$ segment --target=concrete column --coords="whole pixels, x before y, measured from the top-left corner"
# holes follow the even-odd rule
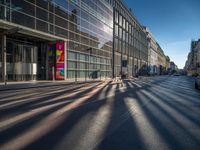
[[[0,49],[1,53],[0,51],[1,55],[1,59],[0,57],[1,61],[1,71],[0,69],[1,75],[0,74],[1,77],[1,81],[3,81],[3,74],[4,76],[3,69],[3,43],[2,45],[3,39],[2,41],[3,37],[4,36],[0,35],[0,44],[1,48]]]
[[[45,56],[46,54],[45,67],[46,70],[45,71],[46,76],[46,80],[50,79],[49,78],[49,65],[48,58],[49,60],[48,52],[50,48],[50,44],[47,44],[47,48],[46,51],[47,49]]]
[[[111,61],[112,65],[111,63],[112,67],[112,78],[116,77],[115,76],[115,7],[113,7],[113,43],[112,56],[112,63]]]
[[[64,79],[67,80],[67,57],[68,51],[67,47],[67,43],[65,40],[64,44],[64,48],[65,46],[64,51],[64,55],[65,53],[64,58]]]
[[[6,34],[2,35],[2,57],[3,55],[2,60],[2,65],[3,63],[2,69],[3,67],[2,74],[3,72],[2,76],[3,80],[6,86],[7,84],[7,74],[6,61],[7,61],[6,58],[6,35],[4,35]]]

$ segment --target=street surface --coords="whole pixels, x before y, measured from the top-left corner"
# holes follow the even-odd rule
[[[194,88],[194,78],[183,76],[162,76],[160,77],[143,77],[140,79],[133,80],[115,81],[96,82],[40,87],[36,88],[18,89],[0,91],[0,150],[13,150],[17,149],[38,150],[49,150],[53,149],[58,150],[139,150],[152,150],[156,149],[161,150],[200,150],[200,91]]]

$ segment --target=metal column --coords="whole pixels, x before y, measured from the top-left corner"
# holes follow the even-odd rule
[[[115,76],[115,7],[113,7],[113,43],[112,56],[112,63],[111,61],[112,65],[111,63],[112,67],[112,78],[116,77]]]
[[[68,74],[67,69],[67,62],[68,64],[67,59],[68,52],[67,45],[67,41],[64,42],[64,48],[65,46],[64,51],[64,55],[65,53],[64,58],[64,79],[67,80],[67,72]]]

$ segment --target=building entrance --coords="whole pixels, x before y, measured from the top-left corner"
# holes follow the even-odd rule
[[[7,69],[7,80],[18,81],[36,80],[37,74],[37,47],[32,45],[18,43],[12,42],[8,42],[7,45],[7,65],[6,63]]]
[[[40,39],[36,39],[32,37],[25,37],[21,35],[18,35],[14,37],[12,36],[7,36],[6,41],[6,59],[4,59],[4,53],[2,49],[1,40],[0,41],[0,82],[5,80],[4,79],[4,69],[6,70],[6,80],[9,81],[18,81],[41,80],[52,80],[54,79],[59,80],[63,80],[65,76],[64,67],[65,67],[64,63],[65,55],[64,50],[65,52],[65,46],[64,42],[52,42],[45,40]],[[6,67],[4,68],[4,60],[6,60]]]

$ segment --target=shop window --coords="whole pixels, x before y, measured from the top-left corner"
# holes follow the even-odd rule
[[[68,59],[75,60],[76,60],[76,54],[72,52],[69,52],[68,55]]]

